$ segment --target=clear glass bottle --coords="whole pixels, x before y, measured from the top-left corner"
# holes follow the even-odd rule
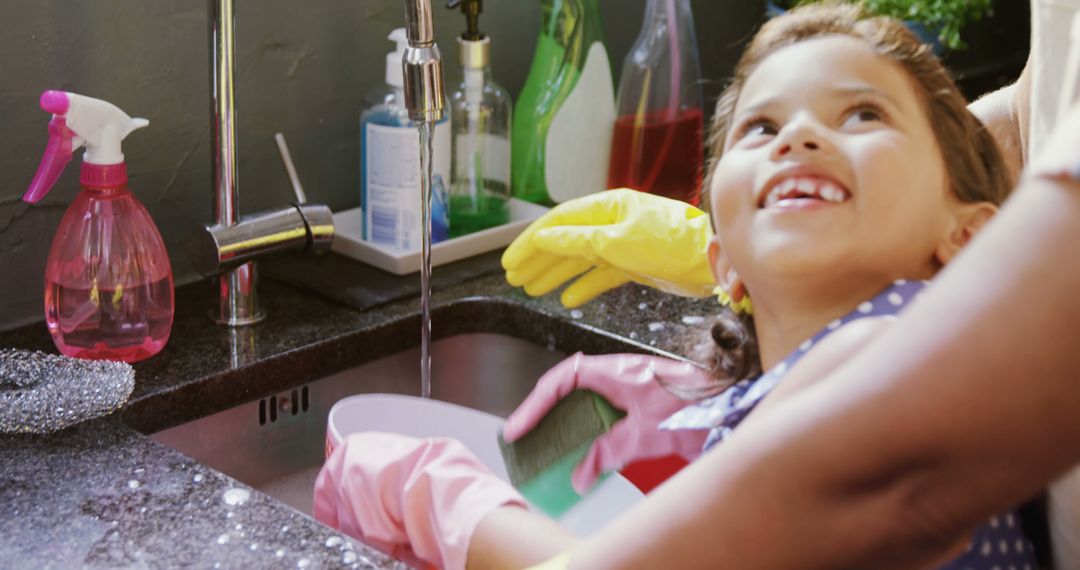
[[[472,40],[461,36],[458,40],[460,59],[463,67],[464,79],[451,96],[452,152],[450,202],[450,236],[455,237],[507,223],[509,219],[511,148],[510,142],[511,100],[508,92],[492,80],[490,64],[490,38]]]
[[[626,187],[685,201],[696,206],[700,201],[704,154],[703,134],[704,120],[700,65],[690,0],[648,0],[641,32],[624,61],[618,94],[618,117],[614,126],[608,181],[609,188]]]
[[[610,62],[607,57],[598,0],[541,0],[542,24],[532,65],[514,109],[512,137],[512,188],[515,197],[539,204],[551,205],[606,188],[612,126],[615,117],[614,94]]]

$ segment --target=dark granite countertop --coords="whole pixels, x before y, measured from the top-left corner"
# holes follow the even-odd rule
[[[320,258],[283,260],[266,264],[260,294],[270,316],[256,326],[232,330],[215,325],[206,317],[214,301],[208,282],[177,289],[177,311],[170,342],[162,353],[136,366],[136,385],[128,405],[119,413],[48,435],[0,435],[0,566],[18,568],[127,567],[276,568],[390,568],[399,563],[349,539],[288,506],[151,439],[146,435],[415,346],[419,341],[418,277],[397,277],[347,258],[333,255]],[[434,269],[433,334],[436,338],[471,332],[497,332],[563,351],[607,352],[624,351],[685,353],[688,345],[702,334],[703,318],[715,308],[713,301],[675,298],[634,285],[622,287],[573,312],[560,306],[555,295],[534,300],[504,284],[496,252]],[[0,333],[0,347],[32,348],[55,352],[43,324]]]

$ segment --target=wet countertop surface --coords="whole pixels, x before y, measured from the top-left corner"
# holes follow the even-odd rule
[[[131,567],[270,568],[393,568],[401,564],[322,525],[290,507],[151,439],[146,435],[413,347],[419,343],[418,276],[395,276],[343,257],[330,255],[319,258],[286,260],[265,264],[260,293],[269,316],[261,324],[241,329],[218,327],[207,316],[214,302],[212,285],[201,282],[177,289],[177,311],[170,342],[162,353],[136,366],[136,386],[123,411],[47,435],[0,435],[0,566],[19,568]],[[496,252],[434,269],[433,334],[436,338],[471,332],[497,332],[566,352],[659,351],[685,355],[702,337],[713,301],[679,299],[629,284],[573,311],[560,307],[556,295],[534,300],[504,284]],[[55,351],[43,323],[0,333],[0,346]]]

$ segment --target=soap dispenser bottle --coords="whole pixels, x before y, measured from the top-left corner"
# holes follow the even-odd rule
[[[419,158],[420,154],[418,125],[409,119],[404,97],[403,58],[408,42],[405,28],[397,28],[388,36],[396,45],[396,49],[386,55],[385,84],[368,95],[360,120],[361,142],[361,170],[360,174],[363,239],[395,251],[420,250],[422,210]],[[449,229],[446,182],[450,173],[450,119],[444,119],[435,125],[432,140],[431,242],[436,243],[447,238]]]
[[[541,0],[542,26],[531,69],[514,109],[512,137],[512,184],[514,197],[546,205],[559,203],[587,194],[606,189],[612,132],[615,116],[615,95],[610,63],[604,43],[598,0]]]
[[[618,94],[618,116],[614,128],[608,184],[610,188],[626,187],[684,201],[696,206],[700,201],[704,154],[703,143],[704,116],[699,57],[689,0],[648,0],[641,32],[624,61]]]
[[[50,247],[45,276],[45,310],[47,327],[57,348],[64,355],[89,359],[105,359],[132,362],[143,360],[161,351],[169,339],[174,313],[174,294],[172,273],[165,245],[147,210],[129,190],[126,166],[120,143],[130,132],[148,125],[147,119],[133,119],[109,102],[62,91],[46,91],[39,100],[42,109],[54,115],[49,125],[50,137],[44,158],[23,200],[32,204],[42,199],[53,187],[75,150],[86,145],[80,176],[82,189],[63,217]]]
[[[509,219],[510,173],[511,164],[510,143],[511,100],[509,94],[493,80],[490,63],[491,55],[491,39],[479,31],[478,17],[482,11],[482,0],[450,0],[446,7],[453,9],[460,7],[467,19],[467,30],[457,38],[459,59],[463,69],[463,80],[451,95],[452,152],[450,198],[450,236],[455,237],[507,223]]]

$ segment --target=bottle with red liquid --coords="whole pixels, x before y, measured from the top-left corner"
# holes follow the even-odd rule
[[[700,203],[704,156],[704,120],[700,65],[690,0],[648,0],[642,30],[624,61],[618,94],[618,117],[614,128],[608,179],[608,188],[625,187],[685,201],[695,206]]]
[[[174,312],[174,293],[171,269],[165,245],[147,210],[129,191],[126,165],[121,150],[121,141],[134,130],[149,125],[146,119],[133,119],[109,102],[60,91],[45,91],[40,100],[42,109],[54,115],[49,125],[50,137],[44,158],[23,200],[31,204],[40,201],[52,188],[77,148],[87,146],[79,177],[83,188],[66,212],[51,244],[45,275],[45,319],[55,345],[63,355],[89,359],[104,359],[131,362],[141,361],[161,351],[170,335]]]

